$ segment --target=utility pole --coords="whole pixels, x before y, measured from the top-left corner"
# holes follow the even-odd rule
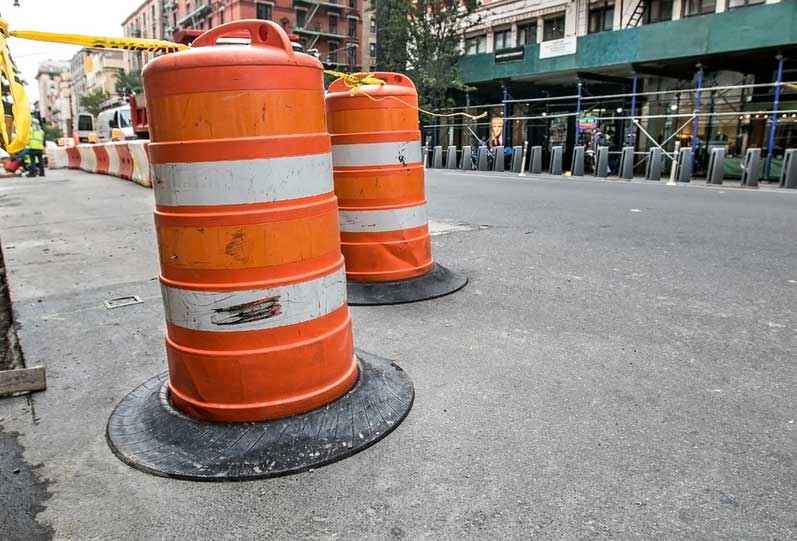
[[[579,120],[581,112],[582,104],[582,99],[583,83],[580,78],[577,83],[577,101],[576,105],[575,126],[575,130],[573,147],[578,146],[579,142]]]
[[[502,135],[502,139],[501,144],[504,146],[508,145],[507,132],[508,129],[509,105],[507,101],[509,99],[508,90],[506,84],[502,82],[503,102],[503,114]]]
[[[633,121],[636,114],[636,100],[638,80],[638,75],[635,71],[633,75],[632,86],[631,109],[631,116],[632,120],[629,126],[628,134],[629,146],[635,147],[635,125]]]
[[[767,158],[765,168],[765,178],[768,182],[770,176],[773,157],[778,111],[779,113],[779,104],[780,98],[784,59],[783,55],[779,53],[776,57],[778,62],[775,91],[774,92],[774,98],[768,143]]]
[[[697,67],[699,68],[698,73],[697,86],[696,90],[695,103],[692,136],[691,151],[692,155],[691,172],[692,176],[694,174],[695,166],[697,161],[698,139],[699,117],[701,102],[702,89],[703,85],[704,70],[702,64],[698,62]]]

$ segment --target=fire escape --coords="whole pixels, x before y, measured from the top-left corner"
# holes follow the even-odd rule
[[[636,0],[634,8],[624,28],[630,28],[639,26],[642,21],[648,7],[647,0]],[[632,3],[633,6],[633,0]]]
[[[294,32],[307,38],[306,49],[311,49],[315,47],[321,37],[329,41],[339,44],[348,39],[348,43],[345,47],[335,48],[334,52],[355,47],[358,40],[357,31],[352,35],[348,35],[342,32],[338,25],[343,23],[343,15],[348,13],[348,18],[356,18],[359,25],[359,18],[356,14],[356,10],[347,8],[342,2],[344,0],[293,0],[294,8],[307,11],[303,21],[300,21],[297,14],[297,21]],[[338,22],[332,27],[325,28],[320,20],[314,20],[320,9],[324,7],[327,15],[337,15]],[[350,62],[328,62],[332,64],[341,65],[351,64]],[[332,49],[330,46],[330,54]],[[356,63],[356,55],[354,65]]]
[[[172,24],[172,20],[176,21],[176,14],[174,14],[174,19],[172,19],[173,14],[177,9],[177,0],[164,0],[162,10],[163,38],[168,40],[172,39],[172,35],[178,28]]]
[[[191,28],[197,28],[198,22],[204,19],[211,10],[211,6],[209,0],[197,0],[193,10],[177,21],[179,26]]]

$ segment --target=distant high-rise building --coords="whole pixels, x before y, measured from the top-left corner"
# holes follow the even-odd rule
[[[116,96],[115,85],[119,72],[125,68],[124,51],[112,50],[83,48],[74,55],[70,62],[70,67],[72,83],[72,92],[74,96],[72,111],[74,116],[81,111],[80,102],[81,97],[99,90],[103,90],[112,96]]]
[[[39,89],[38,111],[41,119],[45,123],[58,125],[65,134],[71,130],[71,75],[68,61],[46,60],[39,65],[36,77]]]

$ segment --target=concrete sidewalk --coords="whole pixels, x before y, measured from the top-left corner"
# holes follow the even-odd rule
[[[25,459],[51,484],[37,521],[60,539],[260,538],[444,539],[601,537],[786,538],[797,537],[797,395],[797,315],[796,198],[770,190],[677,189],[633,183],[522,181],[506,176],[427,172],[431,217],[446,226],[434,238],[435,259],[471,276],[464,291],[435,301],[390,307],[353,307],[357,347],[397,360],[415,382],[417,399],[410,416],[397,430],[375,446],[342,462],[291,477],[242,483],[208,484],[156,478],[132,469],[113,456],[104,439],[105,423],[115,403],[142,381],[164,369],[163,323],[152,212],[152,191],[126,181],[74,171],[54,171],[47,178],[0,181],[0,234],[20,339],[28,366],[46,364],[50,388],[32,398],[0,399],[0,426],[19,433]],[[140,295],[142,303],[106,311],[103,300],[126,295]]]

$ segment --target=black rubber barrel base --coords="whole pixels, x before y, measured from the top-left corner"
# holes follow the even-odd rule
[[[441,297],[455,292],[463,288],[468,282],[468,278],[463,274],[448,269],[435,263],[434,268],[428,273],[418,277],[404,280],[385,282],[357,282],[347,281],[348,305],[389,305],[416,302]]]
[[[127,395],[113,411],[108,422],[106,437],[111,450],[124,462],[137,469],[158,476],[199,481],[234,481],[273,477],[301,472],[340,460],[365,449],[383,438],[400,424],[408,414],[414,401],[413,383],[401,368],[389,360],[358,350],[359,376],[353,388],[340,398],[318,409],[296,416],[263,422],[225,423],[203,421],[186,416],[173,407],[169,398],[167,372],[151,378]]]

